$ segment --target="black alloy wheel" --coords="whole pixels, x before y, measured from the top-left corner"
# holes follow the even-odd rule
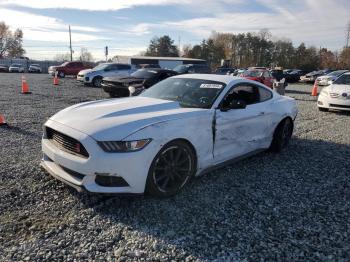
[[[152,163],[147,180],[147,190],[150,194],[161,197],[169,197],[179,192],[189,181],[195,173],[196,165],[195,155],[192,148],[186,143],[182,141],[175,141],[169,143],[165,146],[162,149],[156,156]]]
[[[279,124],[276,129],[274,133],[273,140],[271,144],[270,149],[272,152],[279,152],[288,145],[293,133],[293,123],[291,119],[287,118],[282,121]]]

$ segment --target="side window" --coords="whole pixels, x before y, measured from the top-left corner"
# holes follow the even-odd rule
[[[130,65],[126,65],[120,64],[122,65],[118,65],[118,69],[121,70],[130,70],[131,68],[131,66]]]
[[[263,102],[268,100],[272,98],[273,94],[272,96],[272,92],[264,88],[258,87],[260,96],[260,102]]]
[[[115,71],[119,69],[118,65],[114,64],[111,65],[106,68],[108,72],[109,71]]]
[[[224,100],[224,104],[229,103],[233,100],[243,100],[248,105],[258,103],[260,102],[260,96],[259,89],[258,87],[246,84],[242,84],[233,88],[229,93]]]

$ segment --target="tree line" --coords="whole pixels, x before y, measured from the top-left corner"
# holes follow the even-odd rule
[[[182,57],[203,59],[208,61],[212,67],[216,67],[220,65],[222,60],[229,61],[232,66],[243,68],[251,66],[257,66],[295,68],[305,70],[350,68],[350,48],[344,47],[340,53],[332,51],[326,48],[317,48],[313,46],[306,46],[303,42],[295,48],[291,40],[287,39],[275,39],[268,30],[262,30],[257,33],[242,33],[238,34],[213,32],[209,38],[204,40],[199,44],[192,46],[187,44],[183,48]],[[179,51],[174,42],[169,36],[165,36],[153,38],[145,54],[147,56],[179,56]]]

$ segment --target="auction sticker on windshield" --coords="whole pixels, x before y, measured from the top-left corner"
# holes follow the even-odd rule
[[[208,88],[217,89],[221,89],[223,86],[224,85],[216,84],[202,84],[201,83],[200,88]]]

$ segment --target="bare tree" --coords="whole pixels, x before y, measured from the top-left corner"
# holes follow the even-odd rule
[[[86,49],[88,48],[81,48],[80,53],[79,60],[81,61],[88,62],[92,62],[94,60],[92,54]]]
[[[23,40],[23,34],[22,30],[18,29],[16,29],[13,33],[9,28],[4,22],[0,22],[0,58],[3,57],[20,57],[24,55],[25,51],[22,44]]]
[[[69,61],[70,61],[70,53],[58,53],[60,54],[56,54],[53,59],[56,61],[62,62]]]

